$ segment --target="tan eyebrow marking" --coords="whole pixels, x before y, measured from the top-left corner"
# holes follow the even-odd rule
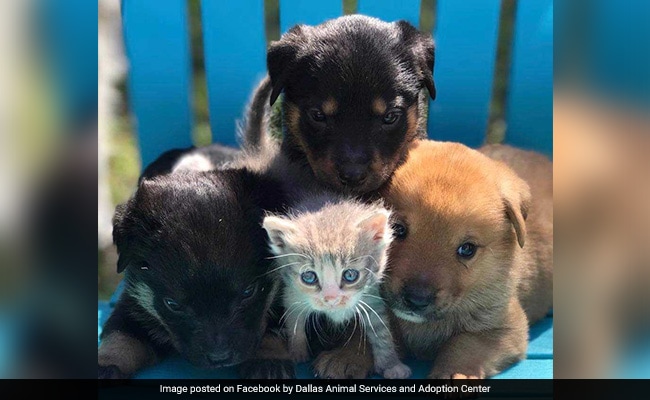
[[[333,115],[337,110],[338,106],[338,104],[335,99],[330,97],[322,104],[322,109],[325,114],[329,116]]]
[[[372,108],[375,113],[379,115],[383,115],[386,111],[387,106],[384,100],[380,98],[375,98],[374,102],[373,100]]]
[[[288,123],[289,128],[292,133],[298,134],[299,130],[300,116],[300,111],[297,105],[287,102],[287,111],[286,116]]]

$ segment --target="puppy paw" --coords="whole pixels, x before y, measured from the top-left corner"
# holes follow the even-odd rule
[[[239,373],[242,378],[247,379],[296,379],[294,363],[289,360],[254,359],[242,363],[239,368]]]
[[[361,355],[357,356],[352,356],[349,351],[339,349],[329,351],[325,351],[320,353],[312,365],[315,375],[320,378],[329,379],[363,379],[368,376],[372,368],[372,361],[369,362],[367,357]]]
[[[462,373],[450,371],[431,371],[433,372],[429,375],[429,379],[457,380],[476,379],[485,379],[485,374],[481,372],[468,372]]]
[[[406,364],[399,363],[391,367],[387,368],[382,371],[378,371],[384,378],[391,379],[406,379],[410,377],[412,373],[410,368]]]
[[[130,377],[121,371],[116,365],[108,365],[104,366],[100,365],[98,367],[98,379],[127,379]]]
[[[484,377],[482,377],[475,375],[467,375],[459,373],[454,373],[456,374],[452,374],[451,378],[452,380],[457,379],[455,380],[472,379],[484,379]]]

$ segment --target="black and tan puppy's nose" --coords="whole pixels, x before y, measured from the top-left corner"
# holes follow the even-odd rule
[[[338,167],[338,174],[340,182],[344,185],[351,186],[355,186],[360,184],[364,182],[368,174],[368,166],[364,164],[365,165],[355,164],[349,164]]]
[[[434,293],[427,288],[419,287],[410,287],[406,286],[403,290],[402,294],[405,305],[414,311],[418,311],[422,310],[428,306],[434,301],[435,297]]]
[[[206,357],[210,364],[215,365],[223,364],[224,363],[230,359],[231,355],[230,351],[226,350],[220,350],[209,353],[206,354]]]

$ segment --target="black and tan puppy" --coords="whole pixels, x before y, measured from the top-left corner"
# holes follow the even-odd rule
[[[283,202],[277,183],[243,169],[204,172],[190,171],[162,174],[142,179],[134,196],[124,205],[118,207],[114,220],[114,239],[119,253],[118,272],[126,271],[124,292],[104,327],[98,358],[100,377],[128,377],[168,354],[179,353],[198,367],[213,368],[241,364],[244,377],[290,377],[294,369],[289,363],[286,370],[278,362],[278,350],[274,349],[275,362],[267,363],[259,360],[274,342],[273,337],[263,336],[268,327],[268,314],[278,285],[266,274],[270,263],[265,243],[266,236],[260,224],[265,209],[277,209]]]
[[[283,110],[284,139],[282,145],[282,153],[309,173],[320,183],[336,191],[359,195],[375,191],[388,179],[405,156],[408,143],[418,137],[424,137],[424,107],[426,95],[423,89],[427,88],[431,98],[436,97],[432,71],[434,62],[434,43],[430,35],[422,33],[406,21],[387,23],[367,16],[353,15],[331,20],[317,26],[296,25],[270,46],[267,59],[270,86],[261,85],[259,90],[269,90],[271,105],[284,91]],[[260,114],[254,104],[248,115]],[[260,138],[250,138],[248,142],[258,143]],[[248,136],[259,131],[249,130]]]

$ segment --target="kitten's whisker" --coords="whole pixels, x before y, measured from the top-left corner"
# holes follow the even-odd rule
[[[366,336],[365,331],[365,321],[363,318],[358,305],[355,306],[355,311],[358,316],[360,320],[360,332],[362,336],[362,340],[360,340],[358,346],[358,350],[362,350],[361,349],[362,344],[364,344]],[[365,353],[365,348],[364,350],[364,355]]]
[[[381,281],[382,278],[378,276],[376,272],[373,271],[366,267],[363,267],[374,276],[377,281]]]
[[[298,256],[303,257],[308,259],[312,259],[308,256],[303,254],[297,253],[286,253],[288,254],[283,254],[274,256],[266,257],[266,259],[275,259],[283,257],[294,256]]]
[[[361,300],[359,305],[365,314],[368,320],[368,324],[369,324],[374,334],[378,337],[378,335],[373,325],[368,312],[365,308],[363,304],[367,304],[363,302]]]
[[[359,300],[359,302],[368,307],[377,317],[382,324],[388,331],[392,338],[392,336],[391,331],[383,320],[381,316],[368,304],[363,301],[364,300]]]
[[[310,307],[306,306],[301,310],[296,319],[296,323],[295,323],[293,332],[295,336],[296,335],[298,323],[300,322],[300,318],[301,316],[304,312],[309,310],[309,308]],[[303,326],[304,324],[305,320],[304,322],[303,320]]]
[[[350,260],[349,262],[352,263],[357,261],[363,258],[370,258],[375,264],[379,269],[379,264],[375,258],[371,255],[363,255]]]
[[[383,298],[379,296],[373,295],[366,293],[362,294],[362,297],[369,297],[381,300],[383,301]]]
[[[290,266],[298,264],[300,264],[300,262],[295,262],[291,263],[285,264],[284,265],[277,267],[261,275],[260,276],[260,277],[263,276],[270,274],[280,269]]]
[[[291,307],[287,308],[280,318],[279,322],[282,328],[283,324],[284,326],[285,317],[288,317],[287,313],[288,314],[290,315],[290,311],[295,309],[295,307]]]
[[[310,319],[315,332],[318,339],[321,343],[326,344],[323,342],[325,342],[319,331],[320,322],[318,318],[314,318],[313,316],[310,316]]]
[[[314,330],[316,331],[316,335],[322,344],[325,344],[326,340],[324,339],[323,338],[318,331],[319,329],[323,332],[325,331],[320,323],[320,318],[314,318],[313,320],[315,321]]]
[[[288,317],[292,314],[297,310],[299,309],[299,305],[304,303],[306,302],[299,301],[291,304],[283,314],[280,319],[281,329],[287,321]]]
[[[299,267],[299,273],[302,274],[306,268],[307,267],[312,263],[306,263]]]
[[[357,319],[355,314],[354,321],[354,325],[353,330],[350,336],[346,342],[345,342],[343,347],[346,347],[354,335],[356,331],[357,325]],[[349,322],[348,325],[349,327]]]

